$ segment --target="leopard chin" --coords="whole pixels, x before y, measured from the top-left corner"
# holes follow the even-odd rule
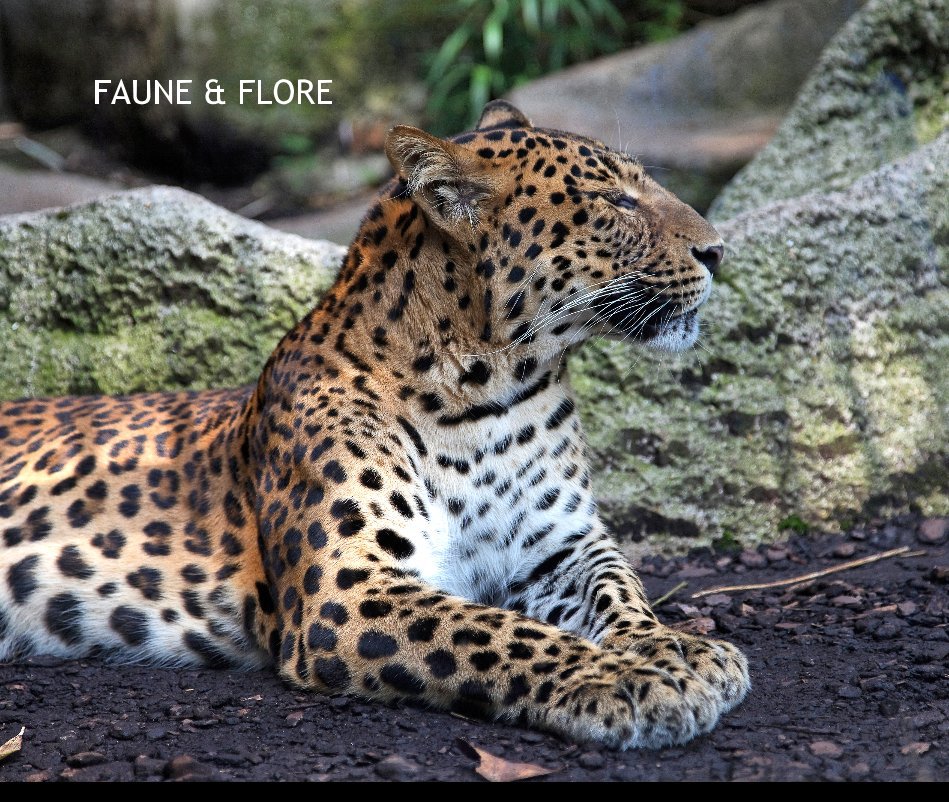
[[[697,310],[692,310],[666,321],[652,328],[655,332],[645,331],[646,337],[640,341],[643,346],[652,350],[668,352],[679,352],[692,348],[698,340],[700,329],[699,316]]]

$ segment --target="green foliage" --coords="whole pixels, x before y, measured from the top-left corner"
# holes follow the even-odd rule
[[[445,135],[472,126],[486,102],[520,84],[569,65],[611,52],[637,41],[665,38],[678,31],[683,5],[679,0],[638,0],[615,3],[610,0],[452,0],[446,13],[459,19],[458,23],[431,58],[427,78],[430,94],[428,109],[434,130]]]
[[[809,532],[809,527],[797,514],[793,514],[781,520],[778,526],[779,530],[791,530],[800,535],[805,535]]]
[[[716,553],[732,555],[740,553],[743,549],[742,545],[736,536],[732,531],[726,529],[719,538],[712,540],[711,546]]]

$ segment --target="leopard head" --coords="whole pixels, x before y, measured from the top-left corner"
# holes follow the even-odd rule
[[[650,178],[638,161],[595,140],[561,131],[535,128],[521,112],[504,101],[493,101],[486,108],[475,130],[445,141],[413,127],[399,126],[390,131],[385,148],[404,188],[434,227],[470,258],[468,272],[457,270],[452,283],[466,282],[463,292],[480,303],[479,338],[487,348],[533,351],[537,356],[551,356],[595,334],[633,341],[652,348],[675,351],[691,347],[699,336],[698,310],[710,295],[713,278],[725,252],[720,234],[696,212]]]

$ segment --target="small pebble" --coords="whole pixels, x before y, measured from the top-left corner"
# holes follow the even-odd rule
[[[203,778],[208,777],[212,774],[212,769],[208,766],[199,762],[189,755],[179,755],[166,762],[163,771],[164,776],[170,779],[180,779],[188,777],[199,777]]]
[[[856,546],[852,543],[846,542],[840,544],[834,548],[833,552],[834,556],[844,558],[852,557],[856,551]]]
[[[861,689],[866,692],[871,692],[892,689],[894,685],[883,675],[860,679],[859,685]]]
[[[916,677],[924,681],[935,682],[943,679],[946,672],[944,666],[933,664],[927,664],[912,667],[911,672],[912,676]]]
[[[933,581],[941,583],[946,583],[949,579],[949,566],[943,565],[938,565],[933,567],[927,576]]]
[[[862,692],[860,688],[849,685],[844,685],[839,688],[837,692],[838,697],[849,699],[854,699],[862,697]]]
[[[116,740],[130,740],[136,737],[139,733],[139,727],[137,723],[128,721],[118,721],[111,727],[109,735]]]
[[[873,637],[878,640],[885,640],[895,638],[900,632],[904,625],[899,619],[887,619],[873,632]]]
[[[770,563],[781,562],[788,559],[788,552],[786,548],[780,547],[771,547],[766,550],[765,556]]]
[[[859,608],[863,606],[863,601],[858,597],[850,595],[841,595],[830,599],[830,603],[836,607],[855,608]]]
[[[949,534],[949,518],[931,518],[923,521],[919,526],[917,537],[920,543],[927,545],[938,545],[944,542]]]
[[[908,728],[917,730],[935,724],[940,723],[946,716],[938,710],[929,710],[903,720],[903,724]]]
[[[905,601],[897,604],[897,608],[900,614],[905,617],[911,616],[917,609],[917,605],[911,601]]]
[[[893,699],[885,699],[880,702],[878,708],[882,716],[891,717],[897,715],[899,712],[899,703]]]
[[[870,767],[865,761],[860,761],[849,767],[849,775],[851,779],[861,779],[867,776],[870,772]]]
[[[699,578],[707,576],[711,576],[717,573],[715,569],[691,565],[687,565],[677,572],[676,571],[676,576],[683,579]]]
[[[746,550],[742,552],[739,558],[740,563],[746,567],[756,569],[767,567],[767,558],[763,555],[755,551]]]
[[[85,751],[76,753],[67,757],[65,761],[67,765],[73,768],[79,768],[96,765],[106,762],[107,758],[104,754],[94,751]]]
[[[133,765],[135,776],[142,777],[161,775],[166,764],[164,760],[149,757],[145,755],[140,755],[135,758]]]
[[[840,757],[844,751],[840,745],[828,740],[820,740],[810,743],[809,748],[812,754],[818,757],[823,757],[835,759]]]
[[[600,752],[583,752],[578,758],[578,762],[581,767],[588,769],[597,769],[603,767],[606,761],[604,757]]]
[[[414,780],[419,772],[419,768],[417,764],[400,755],[394,754],[388,756],[375,764],[374,769],[375,773],[380,777],[384,779],[396,781],[407,781]]]

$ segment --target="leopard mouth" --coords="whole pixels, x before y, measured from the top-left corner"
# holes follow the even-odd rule
[[[651,290],[636,282],[621,279],[606,291],[597,293],[591,309],[597,322],[598,333],[610,339],[633,341],[648,349],[672,352],[685,350],[695,345],[700,332],[699,311],[711,294],[711,280],[705,283],[698,298],[687,304],[680,304],[681,299],[660,292],[642,297]]]
[[[667,351],[678,351],[691,347],[697,339],[699,330],[698,305],[681,312],[670,304],[668,299],[656,296],[632,308],[617,293],[617,297],[604,299],[594,307],[594,312],[599,318],[600,333],[610,339],[631,340],[649,348]]]

